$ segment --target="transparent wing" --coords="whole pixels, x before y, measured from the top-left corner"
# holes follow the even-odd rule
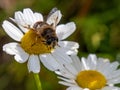
[[[53,8],[48,15],[46,22],[47,23],[50,25],[54,26],[52,27],[56,27],[56,26],[59,22],[62,16],[61,12],[59,12],[61,11],[56,8]]]
[[[52,9],[49,13],[47,17],[48,18],[55,12],[58,10],[56,7]]]

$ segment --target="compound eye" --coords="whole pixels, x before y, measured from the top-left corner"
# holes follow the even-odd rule
[[[47,42],[48,45],[51,45],[52,41],[51,39],[48,39]]]
[[[47,38],[50,38],[50,35],[46,35]]]

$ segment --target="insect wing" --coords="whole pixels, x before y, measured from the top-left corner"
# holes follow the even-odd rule
[[[49,14],[47,18],[47,21],[46,21],[48,24],[54,26],[52,27],[56,27],[56,26],[60,20],[62,16],[61,12],[59,12],[61,11],[56,8],[53,8]]]
[[[57,7],[53,8],[50,12],[47,17],[48,18],[55,12],[59,9],[55,8]]]

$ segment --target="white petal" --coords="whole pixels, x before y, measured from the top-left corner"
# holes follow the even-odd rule
[[[88,65],[91,70],[95,70],[96,68],[97,62],[97,58],[95,54],[90,54],[87,59]]]
[[[60,48],[56,48],[52,54],[55,59],[60,63],[64,64],[67,63],[71,63],[72,61],[70,57],[61,49]]]
[[[75,76],[79,73],[78,72],[75,67],[76,66],[72,66],[74,65],[67,63],[69,64],[64,64],[64,66],[69,72]]]
[[[26,62],[28,60],[29,54],[26,53],[22,48],[18,46],[16,49],[18,50],[14,57],[17,62],[22,63]]]
[[[116,84],[120,83],[120,74],[118,77],[108,80],[108,84]],[[114,74],[113,73],[113,75],[114,75]]]
[[[75,49],[74,50],[62,47],[56,46],[58,47],[54,47],[59,49],[67,55],[77,55],[78,51],[79,50]]]
[[[73,55],[71,56],[72,60],[72,63],[78,72],[82,70],[81,65],[80,59],[75,55]]]
[[[16,46],[17,48],[18,43],[12,42],[14,43],[9,43],[4,45],[3,48],[3,52],[4,50],[7,54],[14,55],[17,53]]]
[[[24,27],[29,27],[30,25],[31,29],[35,23],[39,21],[43,21],[43,17],[42,14],[38,13],[34,13],[30,10],[32,9],[27,8],[25,9],[24,9],[23,13],[19,11],[17,12],[15,12],[15,21],[13,18],[12,20],[16,22],[18,25],[23,31],[23,32],[27,32],[28,30],[28,29]],[[28,18],[27,16],[28,14]]]
[[[75,42],[67,41],[59,41],[58,44],[60,47],[58,48],[62,48],[64,52],[68,55],[76,55],[78,52],[77,48],[78,49],[79,48],[79,44]]]
[[[69,50],[65,51],[67,55],[77,55],[78,51],[79,50]]]
[[[77,55],[78,54],[78,50],[67,50],[66,53],[68,55]]]
[[[74,86],[76,85],[68,82],[60,81],[57,83],[67,86]]]
[[[45,54],[47,55],[41,55],[39,56],[41,60],[41,61],[46,68],[52,71],[57,70],[59,68],[59,64],[56,59],[55,61],[55,57],[54,59],[53,56],[50,54]]]
[[[70,22],[70,23],[60,25],[56,27],[56,33],[58,37],[59,40],[62,40],[68,37],[69,36],[75,31],[76,27],[75,23],[74,22]]]
[[[116,70],[117,68],[119,65],[119,63],[117,62],[112,62],[114,63],[109,63],[108,67],[105,68],[104,73],[107,79],[112,79],[110,78],[114,76],[115,78],[117,74],[118,76],[119,71],[118,73],[113,73],[116,71],[114,70],[118,71]],[[120,74],[119,73],[119,75],[120,75]]]
[[[81,60],[82,64],[81,62],[82,68],[84,70],[89,70],[90,69],[86,58],[82,57]]]
[[[41,13],[34,13],[35,21],[33,22],[42,21],[43,21],[43,17]]]
[[[117,70],[113,71],[112,71],[111,75],[110,75],[106,78],[109,79],[115,78],[120,76],[120,69]]]
[[[43,65],[48,69],[52,71],[54,71],[54,68],[46,61],[45,57],[40,56],[40,59]]]
[[[34,18],[33,11],[29,8],[27,8],[23,10],[23,12],[25,19],[29,24],[30,25],[34,24],[35,22],[34,23]]]
[[[102,64],[100,69],[99,67],[99,70],[97,71],[99,71],[107,77],[109,70],[108,72],[109,65],[110,67],[110,62],[104,62],[103,60],[103,64]]]
[[[12,20],[16,23],[17,23],[17,24],[21,29],[23,32],[27,32],[28,30],[28,29],[24,27],[28,27],[29,23],[28,23],[26,19],[25,21],[25,18],[22,12],[18,11],[16,12],[15,13],[15,19],[9,18]]]
[[[72,84],[76,84],[75,80],[70,79],[62,77],[56,77],[64,81]]]
[[[16,53],[14,57],[17,62],[22,63],[26,62],[28,60],[29,54],[28,54],[23,50],[19,44],[18,44],[15,49],[16,49]]]
[[[16,55],[14,57],[17,62],[22,63],[26,62],[28,58],[29,55],[22,49],[18,43],[7,43],[9,44],[5,44],[3,47],[3,51],[5,51],[7,53],[11,55]]]
[[[96,70],[101,71],[101,69],[104,63],[104,59],[102,58],[98,58]]]
[[[72,50],[77,49],[79,48],[79,44],[75,42],[69,41],[59,41],[58,44],[60,47],[68,48],[69,49],[74,49]]]
[[[30,73],[31,71],[35,73],[39,73],[40,71],[40,61],[37,55],[32,55],[29,57],[28,64],[28,69]]]
[[[8,21],[5,20],[2,25],[2,26],[7,34],[13,39],[17,41],[20,41],[23,36],[23,34],[18,28]]]
[[[21,11],[17,11],[16,13],[15,11],[15,17],[14,15],[15,19],[9,18],[14,21],[18,24],[23,25],[27,25],[27,23],[23,14]]]
[[[98,58],[96,70],[97,70],[103,74],[107,77],[107,75],[109,71],[107,71],[110,66],[110,61],[107,59],[102,58]]]
[[[50,25],[53,24],[54,26],[55,27],[59,22],[62,16],[61,12],[59,11],[61,10],[58,10],[55,12],[51,15],[50,14],[50,18],[49,16],[46,22]]]
[[[72,86],[66,89],[67,90],[85,90],[77,86]]]
[[[117,74],[120,73],[119,71],[120,71],[119,69],[118,73],[114,73],[118,70],[116,70],[119,65],[119,63],[117,62],[112,62],[109,67],[107,71],[108,71],[107,74],[107,79],[112,79],[110,78],[116,77]]]
[[[30,28],[33,28],[33,26],[37,21],[41,21],[39,19],[42,19],[42,17],[41,14],[36,13],[35,15],[33,12],[30,8],[23,9],[23,17],[24,17],[24,20],[27,27],[28,27],[29,24]],[[40,18],[38,19],[38,18]],[[38,19],[38,20],[37,19]]]
[[[113,71],[117,69],[119,65],[119,63],[117,62],[112,62],[110,65],[111,70]]]
[[[62,70],[61,68],[56,71],[54,72],[57,74],[66,78],[75,79],[76,79],[76,76],[72,74],[70,73],[72,72],[70,72],[64,68]]]
[[[101,89],[102,90],[120,90],[120,88],[116,87],[113,87],[107,86]]]

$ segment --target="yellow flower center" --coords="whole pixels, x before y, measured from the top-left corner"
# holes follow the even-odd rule
[[[106,79],[100,72],[93,70],[84,70],[86,71],[81,71],[77,76],[76,81],[80,87],[85,88],[90,88],[88,89],[93,90],[100,89],[106,85]]]
[[[42,38],[32,30],[30,30],[26,33],[25,34],[21,40],[21,46],[25,51],[26,52],[30,54],[40,54],[49,53],[54,49],[50,46],[45,44],[44,39]]]

